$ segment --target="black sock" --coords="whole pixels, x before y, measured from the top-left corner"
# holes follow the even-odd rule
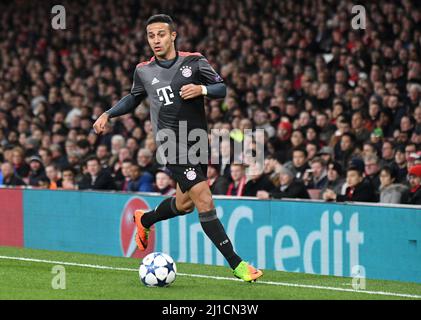
[[[234,269],[237,267],[242,260],[234,251],[232,244],[226,233],[222,224],[218,218],[216,214],[216,210],[214,209],[207,212],[199,213],[199,218],[203,229],[206,234],[211,240],[228,262],[231,268]]]
[[[171,197],[164,200],[153,210],[145,213],[142,217],[141,220],[142,225],[146,228],[150,228],[155,223],[160,221],[169,219],[179,215],[183,215],[189,212],[182,212],[177,210],[175,201],[175,197]]]

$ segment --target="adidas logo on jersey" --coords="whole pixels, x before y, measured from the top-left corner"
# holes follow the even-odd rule
[[[160,81],[155,77],[152,81],[151,85],[152,84],[153,85],[159,83]]]

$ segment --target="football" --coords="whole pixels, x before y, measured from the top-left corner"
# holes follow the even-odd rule
[[[139,274],[141,282],[145,285],[149,287],[165,287],[171,285],[175,281],[176,277],[176,265],[173,259],[168,255],[164,253],[158,252],[153,252],[144,257],[141,264],[139,268]]]

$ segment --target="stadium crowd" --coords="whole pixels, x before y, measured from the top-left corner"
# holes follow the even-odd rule
[[[93,121],[130,91],[135,66],[153,55],[146,41],[144,22],[152,13],[170,13],[177,23],[177,50],[198,51],[205,55],[227,84],[228,94],[224,100],[206,100],[206,109],[210,128],[225,130],[230,136],[230,142],[221,143],[219,161],[209,165],[208,178],[213,193],[234,196],[255,196],[261,199],[276,198],[315,198],[330,201],[352,201],[421,204],[421,10],[418,1],[366,1],[366,29],[354,30],[351,26],[353,1],[321,0],[294,1],[262,0],[219,1],[215,0],[157,1],[124,0],[118,1],[63,1],[67,16],[65,31],[51,28],[51,1],[34,2],[21,0],[0,2],[0,186],[27,186],[54,189],[84,189],[155,192],[171,196],[175,192],[174,184],[167,170],[155,163],[156,146],[146,101],[134,113],[113,120],[106,133],[98,137],[92,130]],[[263,171],[233,162],[232,145],[244,142],[244,129],[263,129],[265,133],[265,157]]]

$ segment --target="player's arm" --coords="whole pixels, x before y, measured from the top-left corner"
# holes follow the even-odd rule
[[[203,57],[198,60],[199,68],[201,85],[196,85],[192,84],[186,85],[181,88],[181,97],[184,99],[189,99],[194,98],[201,95],[216,99],[220,98],[224,98],[226,95],[226,86],[223,81],[223,80],[204,57]]]
[[[204,86],[206,93],[205,95],[211,98],[225,98],[227,90],[226,86],[222,78],[214,69],[204,57],[198,60],[202,86]]]
[[[119,101],[111,108],[105,112],[109,117],[109,119],[113,118],[130,113],[139,105],[142,100],[142,96],[136,96],[131,93],[124,97]]]
[[[96,133],[102,133],[109,119],[130,113],[134,110],[147,95],[140,78],[138,74],[138,70],[135,70],[132,88],[130,93],[124,97],[119,101],[111,108],[103,113],[96,121],[93,126]]]

